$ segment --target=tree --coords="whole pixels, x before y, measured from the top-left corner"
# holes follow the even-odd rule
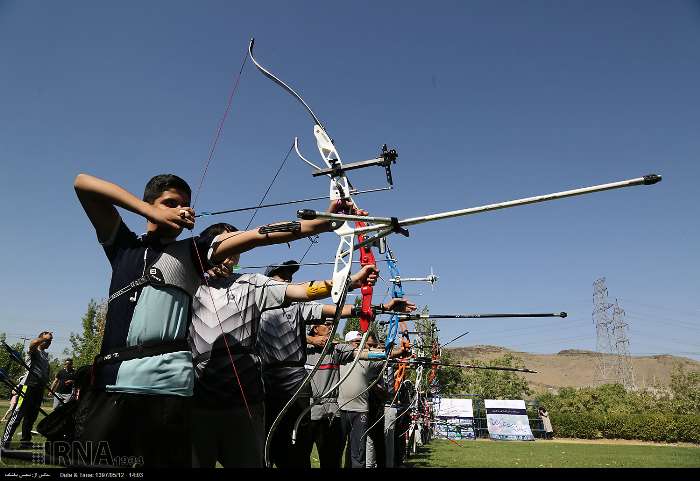
[[[692,371],[686,372],[681,364],[677,362],[671,375],[671,385],[670,383],[671,398],[669,401],[669,410],[675,413],[680,414],[696,413],[700,412],[700,372],[696,371]]]
[[[95,357],[99,354],[101,346],[105,323],[106,307],[104,304],[99,304],[93,299],[89,301],[86,314],[82,317],[82,334],[71,333],[70,338],[72,349],[69,355],[73,358],[76,369],[85,365],[92,364]]]
[[[460,387],[463,391],[472,394],[476,394],[486,399],[524,399],[531,391],[526,380],[516,372],[478,369],[463,369],[462,378]],[[470,359],[469,364],[488,366],[495,366],[525,368],[524,364],[521,359],[509,353],[501,357],[485,362]]]
[[[0,367],[12,382],[16,382],[25,372],[24,368],[14,361],[10,359],[10,356],[5,349],[0,349]],[[10,389],[5,383],[0,383],[0,393],[4,398],[9,397]],[[17,352],[22,353],[23,348],[22,343],[18,343],[9,346]],[[0,333],[0,340],[6,341],[6,333]]]
[[[463,394],[465,392],[463,386],[463,375],[462,368],[445,366],[438,368],[436,377],[439,391],[441,396],[445,397],[446,396]],[[457,362],[450,350],[443,350],[439,362],[447,364]]]

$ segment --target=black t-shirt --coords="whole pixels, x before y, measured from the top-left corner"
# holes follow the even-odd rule
[[[207,252],[213,239],[197,237],[163,243],[159,238],[146,234],[139,237],[129,229],[121,220],[111,238],[101,244],[112,267],[112,275],[109,291],[110,297],[154,269],[167,287],[181,292],[187,298],[182,312],[174,312],[189,322],[191,309],[192,296],[201,283],[202,267],[207,270]],[[142,302],[144,288],[152,288],[147,284],[132,289],[110,301],[106,315],[105,327],[100,354],[103,355],[130,345],[130,333],[135,312]],[[103,365],[95,371],[95,385],[101,387],[116,385],[121,363],[116,362]],[[157,333],[161,325],[164,331],[170,320],[159,317],[166,314],[157,313],[148,322]],[[167,342],[172,340],[172,332],[163,332],[160,340]],[[186,339],[187,327],[180,329],[176,339]],[[142,339],[142,342],[153,342],[155,339]],[[125,392],[144,392],[140,389]]]
[[[59,382],[57,387],[56,392],[62,394],[70,394],[74,387],[74,383],[66,384],[66,381],[75,381],[75,372],[74,368],[69,371],[64,368],[57,373],[56,378]]]
[[[26,381],[26,385],[31,387],[42,386],[49,380],[49,356],[47,352],[38,348],[29,352],[28,357],[29,370]]]

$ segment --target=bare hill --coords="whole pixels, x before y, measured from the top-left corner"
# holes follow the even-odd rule
[[[594,379],[597,353],[583,350],[564,350],[554,354],[538,354],[514,351],[498,346],[477,345],[468,347],[452,348],[446,348],[459,359],[464,360],[472,359],[481,360],[490,360],[510,353],[522,359],[526,367],[538,371],[538,374],[524,374],[530,383],[531,388],[537,391],[554,390],[563,387],[582,387],[595,385]],[[656,383],[666,387],[670,382],[670,375],[675,364],[679,363],[687,370],[700,370],[700,362],[687,358],[668,355],[631,357],[636,382],[639,387],[650,387]]]

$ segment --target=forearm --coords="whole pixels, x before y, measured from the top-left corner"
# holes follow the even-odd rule
[[[336,313],[336,305],[332,304],[324,304],[322,308],[322,314],[320,319],[315,319],[307,320],[306,324],[310,325],[317,324],[323,324],[326,320],[334,318]],[[345,304],[341,309],[341,318],[348,318],[354,316],[354,305]]]
[[[309,283],[301,284],[292,284],[288,285],[286,295],[286,300],[292,302],[298,302],[313,301],[331,297],[333,284],[333,280],[325,280],[321,281],[313,281]],[[364,266],[360,272],[349,277],[349,290],[357,288],[366,283],[372,285],[376,282],[377,274],[375,266]],[[352,306],[348,308],[343,309],[344,317],[353,317]],[[325,311],[331,315],[335,315],[335,308],[331,305],[332,311]]]
[[[121,187],[111,182],[86,174],[80,174],[75,178],[74,186],[77,196],[84,205],[84,201],[93,202],[99,202],[108,205],[117,206],[147,218],[152,206]]]
[[[328,304],[323,306],[323,319],[334,318],[336,311],[336,306],[332,304]],[[341,318],[346,318],[353,317],[353,310],[354,306],[347,304],[342,307]]]
[[[261,226],[253,230],[234,232],[226,235],[222,241],[215,248],[211,259],[215,263],[219,262],[228,257],[246,252],[257,247],[291,242],[300,239],[330,231],[330,223],[325,220],[307,220],[299,222],[301,227],[298,231],[292,232],[278,232],[260,233]],[[283,223],[274,223],[268,225],[273,226]]]
[[[327,298],[331,296],[332,280],[320,280],[298,284],[289,284],[286,289],[285,300],[291,302],[302,302],[315,301]],[[322,311],[322,318],[335,316],[335,305],[324,305]],[[343,311],[347,306],[344,306]]]
[[[384,350],[380,349],[363,349],[360,354],[359,360],[376,361],[382,361],[386,360],[386,355]],[[357,355],[358,349],[354,350],[356,356]]]
[[[79,174],[74,181],[74,189],[83,208],[96,231],[99,240],[104,242],[111,234],[115,226],[121,219],[115,205],[147,218],[150,205],[113,183],[85,174]]]
[[[28,350],[31,352],[35,351],[43,340],[41,338],[37,338],[30,341]]]

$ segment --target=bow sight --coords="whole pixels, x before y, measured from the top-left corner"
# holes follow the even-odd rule
[[[312,174],[313,177],[328,175],[335,177],[339,176],[348,171],[374,166],[384,167],[386,175],[387,183],[389,188],[393,188],[393,179],[391,171],[391,164],[396,162],[398,155],[397,151],[394,149],[389,150],[385,143],[382,148],[381,152],[377,158],[346,164],[335,163],[333,167],[323,169],[316,167],[316,169]]]

